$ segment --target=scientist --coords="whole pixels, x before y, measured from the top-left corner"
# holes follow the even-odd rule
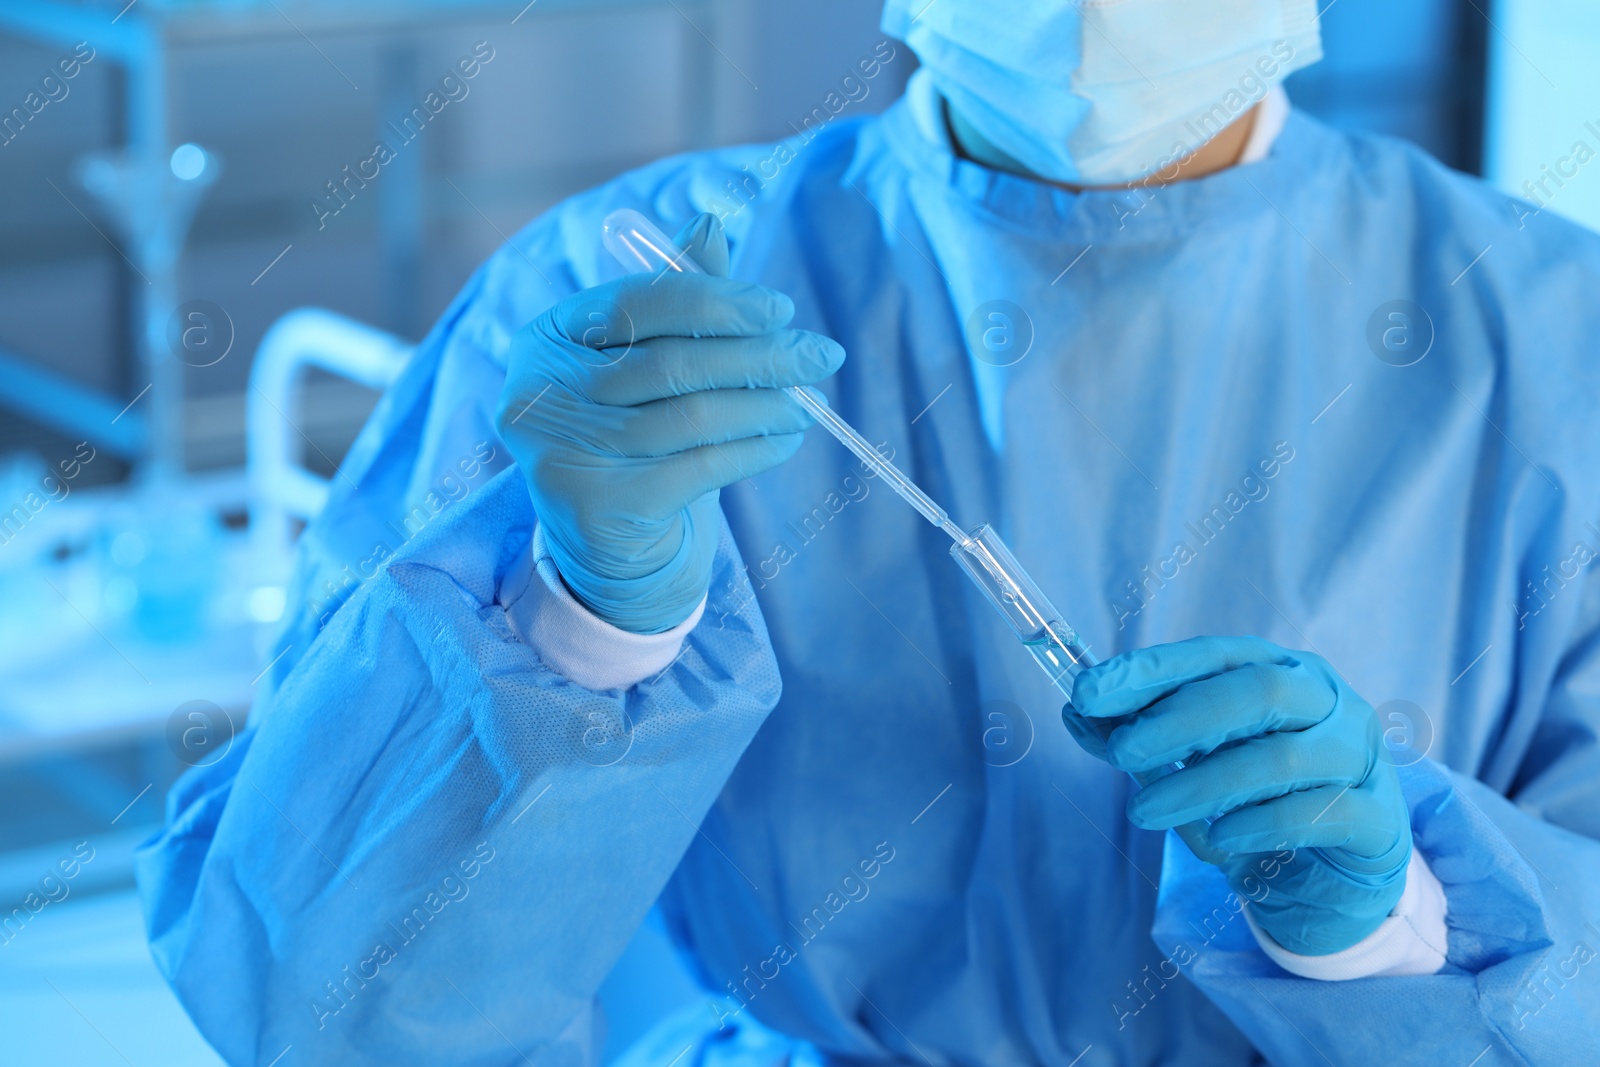
[[[1135,0],[1106,4],[890,0],[883,25],[922,61],[903,98],[879,118],[842,118],[793,143],[771,179],[754,173],[770,144],[667,159],[560,205],[487,262],[428,337],[353,447],[329,506],[304,535],[295,600],[306,607],[290,621],[252,726],[223,761],[183,779],[139,865],[154,955],[208,1039],[233,1064],[583,1064],[598,1055],[595,992],[654,903],[708,993],[637,1048],[632,1063],[1184,1064],[1567,1064],[1600,1062],[1600,591],[1585,546],[1600,514],[1600,241],[1389,140],[1338,133],[1291,109],[1277,82],[1320,56],[1315,5],[1301,0]],[[863,474],[779,389],[813,383],[965,523],[990,519],[1106,661],[1079,677],[1061,729],[1044,679],[946,557],[944,539],[887,492],[866,493],[803,539],[795,531]],[[663,220],[708,274],[625,277],[600,248],[600,220],[620,206]],[[396,546],[397,523],[458,463],[491,453],[495,475]],[[1210,816],[1211,864],[1162,831]],[[369,579],[334,581],[378,545],[385,561]],[[1123,771],[1190,764],[1140,792]],[[784,560],[754,583],[744,561],[774,557]]]

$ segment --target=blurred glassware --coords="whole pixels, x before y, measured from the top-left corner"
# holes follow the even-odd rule
[[[119,620],[140,638],[155,642],[180,642],[198,637],[206,623],[222,577],[221,558],[224,531],[210,510],[163,492],[160,502],[148,502],[121,523],[109,525],[102,536],[102,606],[108,617]]]

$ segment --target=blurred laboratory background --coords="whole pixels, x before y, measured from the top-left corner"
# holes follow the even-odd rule
[[[666,153],[788,136],[881,39],[875,0],[10,0],[0,0],[0,1061],[177,1066],[221,1063],[189,1025],[148,958],[132,879],[133,848],[159,824],[165,792],[185,767],[217,758],[246,719],[256,682],[270,662],[292,542],[385,385],[477,265],[521,226],[562,198]],[[1295,104],[1339,127],[1398,136],[1545,209],[1600,228],[1600,115],[1600,6],[1589,0],[1333,0],[1322,17],[1326,59],[1288,83]],[[603,993],[612,1057],[657,1016],[697,996],[654,923],[642,931]],[[904,48],[853,111],[875,112],[894,100],[915,62]],[[374,162],[376,140],[398,147]]]

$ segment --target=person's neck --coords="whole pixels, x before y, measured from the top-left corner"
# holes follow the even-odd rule
[[[1198,178],[1230,168],[1238,162],[1254,130],[1260,105],[1257,104],[1195,152],[1178,162],[1174,173],[1167,175],[1159,173],[1122,185],[1090,186],[1051,182],[1069,190],[1127,188],[1133,186],[1164,185]],[[1022,164],[989,142],[947,103],[945,109],[947,124],[953,144],[963,158],[1029,177],[1039,178]]]

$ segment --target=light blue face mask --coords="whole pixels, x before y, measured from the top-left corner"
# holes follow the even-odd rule
[[[1120,185],[1173,167],[1241,116],[1289,73],[1322,58],[1315,0],[888,0],[881,23],[885,32],[907,42],[951,106],[981,138],[1038,177],[1075,185]]]

